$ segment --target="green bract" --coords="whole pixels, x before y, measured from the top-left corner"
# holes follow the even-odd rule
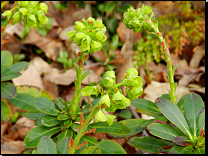
[[[31,1],[18,1],[18,3],[19,5],[24,7],[28,5],[30,2]]]
[[[10,19],[12,15],[12,12],[9,10],[5,11],[2,15],[3,16],[7,16],[8,19]]]
[[[46,15],[48,8],[48,6],[44,3],[40,3],[40,9],[43,10],[43,11]]]
[[[86,96],[90,97],[92,93],[93,89],[89,86],[85,86],[87,87],[83,88],[81,92],[82,96]]]
[[[114,118],[116,118],[116,116],[112,115],[107,115],[107,123],[111,126],[113,123]]]
[[[95,52],[101,49],[102,47],[102,43],[106,41],[107,37],[105,36],[106,28],[102,22],[102,20],[97,20],[97,22],[94,18],[90,17],[87,20],[83,19],[80,21],[76,21],[75,24],[74,30],[70,31],[65,34],[67,35],[65,36],[70,37],[71,42],[73,40],[76,45],[81,46],[81,51],[86,52]]]
[[[131,76],[138,76],[138,71],[134,68],[129,68],[125,74],[124,75],[125,78]]]
[[[97,112],[95,116],[95,122],[102,121],[100,122],[105,122],[107,119],[106,115],[105,115],[101,110]]]
[[[108,94],[104,95],[103,95],[99,101],[98,104],[100,105],[104,104],[109,107],[110,107],[110,99]]]
[[[97,86],[91,86],[92,90],[92,95],[98,96],[99,94],[99,90]]]

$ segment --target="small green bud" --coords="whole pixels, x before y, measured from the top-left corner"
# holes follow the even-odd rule
[[[94,52],[95,52],[101,49],[102,48],[102,44],[96,41],[91,41],[91,46],[90,44],[91,48],[91,51]]]
[[[109,125],[110,127],[113,123],[114,118],[116,118],[116,116],[112,115],[107,115],[107,122]]]
[[[36,1],[30,1],[31,6],[34,6],[38,4],[40,2]]]
[[[143,90],[144,89],[140,86],[136,87],[132,87],[131,89],[129,89],[127,93],[128,93],[127,97],[132,100],[137,99],[139,95],[140,96],[142,94]]]
[[[46,24],[48,21],[48,19],[45,15],[42,10],[37,12],[38,18],[38,20],[41,22],[39,23],[43,25]]]
[[[136,86],[134,87],[141,85],[139,86],[143,86],[142,82],[142,78],[139,76],[133,76],[128,79],[130,83],[130,86]]]
[[[99,91],[97,86],[91,86],[92,90],[92,95],[95,95],[97,97],[99,95]]]
[[[111,87],[115,82],[115,80],[113,78],[109,77],[105,77],[103,80],[103,85],[106,87]]]
[[[82,96],[86,96],[90,97],[92,93],[93,89],[89,86],[85,86],[87,87],[84,87],[81,91]]]
[[[96,20],[94,24],[94,27],[97,28],[102,28],[103,26],[102,20]]]
[[[81,49],[82,53],[84,51],[89,51],[90,49],[90,43],[91,39],[88,35],[84,35],[86,36],[82,39],[81,45]]]
[[[25,8],[20,8],[19,10],[23,15],[24,17],[26,15],[27,11],[27,9]]]
[[[70,38],[71,42],[75,37],[76,32],[77,31],[74,30],[66,32],[66,36]]]
[[[18,11],[14,13],[12,17],[13,19],[14,17],[13,23],[12,21],[12,25],[15,25],[18,21],[19,23],[21,19],[20,12]]]
[[[124,109],[129,106],[131,102],[130,101],[128,98],[124,97],[120,103],[115,104],[116,109]]]
[[[125,74],[124,73],[124,77],[126,77],[126,75],[131,76],[138,76],[138,71],[134,68],[129,68]]]
[[[30,2],[31,1],[18,1],[18,3],[19,5],[24,7],[28,5]]]
[[[74,29],[76,30],[80,30],[84,28],[84,25],[81,23],[83,22],[77,21],[76,20]]]
[[[30,28],[32,28],[36,27],[37,23],[37,21],[35,17],[35,15],[29,15],[27,18],[27,23]]]
[[[87,22],[95,22],[95,19],[91,17],[90,16],[87,20]]]
[[[109,107],[110,107],[110,99],[108,94],[104,95],[100,98],[100,99],[98,103],[100,105],[104,104]]]
[[[125,96],[124,95],[120,93],[120,91],[116,92],[112,97],[112,101],[116,104],[121,102]]]
[[[95,117],[95,122],[102,121],[100,122],[104,122],[107,121],[107,117],[106,116],[103,112],[99,110],[96,114]]]
[[[85,33],[79,32],[77,33],[76,34],[74,39],[74,43],[76,43],[79,47],[81,44],[82,39],[86,36]]]
[[[44,3],[40,3],[40,9],[43,10],[43,11],[46,15],[48,8],[48,6]]]
[[[9,10],[5,11],[2,15],[3,16],[7,16],[7,19],[10,19],[12,15],[12,12]]]
[[[98,41],[99,40],[101,42],[107,41],[106,40],[107,38],[103,32],[99,31],[95,34],[95,35]]]
[[[115,81],[115,73],[112,69],[111,71],[107,71],[104,76],[104,78],[107,77],[113,78]]]

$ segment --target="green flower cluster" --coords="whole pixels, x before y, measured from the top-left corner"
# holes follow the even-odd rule
[[[125,25],[126,25],[128,29],[134,29],[135,34],[136,33],[140,32],[148,26],[146,22],[144,21],[147,19],[151,19],[153,15],[152,10],[153,9],[149,6],[144,5],[140,8],[139,8],[136,10],[131,7],[127,10],[128,11],[123,14],[124,21],[123,19],[123,21]],[[151,17],[148,16],[148,14],[151,14]]]
[[[92,95],[96,95],[96,96],[100,93],[101,93],[101,97],[97,104],[97,106],[99,106],[104,105],[107,112],[113,112],[117,109],[124,109],[129,106],[131,102],[129,101],[135,99],[142,94],[143,90],[143,86],[141,77],[138,76],[138,71],[134,68],[129,68],[125,74],[124,78],[121,83],[117,84],[116,85],[115,78],[115,72],[113,71],[107,71],[103,78],[103,82],[104,86],[108,88],[108,91],[103,91],[102,87],[98,88],[98,86],[87,86],[83,88],[81,92],[82,96],[86,96],[90,97]],[[103,122],[106,121],[109,123],[113,122],[113,117],[109,116],[105,116],[100,107],[100,111],[96,114],[95,121],[99,121]],[[125,97],[122,93],[121,89],[118,89],[119,85],[120,87],[121,85],[126,86],[127,90],[127,97]]]
[[[68,31],[66,34],[66,36],[70,38],[71,42],[72,41],[79,46],[81,46],[81,51],[84,52],[95,52],[101,49],[102,48],[102,44],[105,40],[106,42],[107,37],[105,36],[106,28],[102,22],[102,20],[95,20],[94,18],[90,17],[87,20],[83,19],[81,21],[77,21],[76,20],[74,29],[76,30]]]
[[[31,28],[37,27],[40,25],[44,25],[48,22],[48,18],[44,15],[47,13],[48,7],[45,3],[40,3],[37,1],[18,1],[18,3],[13,9],[5,11],[2,15],[3,16],[7,16],[8,21],[9,20],[12,18],[13,19],[12,24],[13,25],[15,25],[18,21],[19,25],[22,18],[23,17],[24,17],[24,21],[25,25],[29,26]]]

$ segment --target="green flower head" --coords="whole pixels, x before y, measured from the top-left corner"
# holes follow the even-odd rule
[[[3,16],[7,16],[7,19],[10,19],[12,15],[12,14],[11,10],[9,10],[5,11],[2,15]]]
[[[46,14],[47,13],[48,7],[45,3],[40,3],[40,9]]]
[[[102,48],[102,44],[96,41],[91,41],[91,46],[90,44],[91,48],[91,51],[94,52],[95,52],[101,49]]]
[[[82,30],[84,27],[85,26],[81,23],[83,22],[77,21],[76,20],[74,29],[77,30]]]
[[[95,116],[95,122],[101,121],[102,122],[108,121],[107,120],[107,118],[105,114],[101,111],[101,110],[97,112]]]
[[[18,1],[18,3],[19,5],[24,7],[28,5],[30,2],[31,1]]]
[[[108,107],[110,107],[110,99],[108,94],[104,95],[103,95],[100,99],[98,103],[100,105],[104,104]]]

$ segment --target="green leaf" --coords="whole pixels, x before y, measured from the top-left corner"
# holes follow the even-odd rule
[[[151,137],[133,137],[135,138],[131,138],[127,143],[132,146],[140,149],[143,150],[155,153],[159,153],[158,149],[161,148],[165,145],[174,146],[172,145],[175,145],[170,142],[158,139]]]
[[[43,116],[47,116],[47,114],[43,113],[42,115],[37,118],[39,119],[36,119],[35,124],[37,126],[44,126],[41,121],[41,120]]]
[[[173,147],[169,150],[168,154],[193,154],[193,147],[191,146],[184,147],[180,146],[177,146],[177,145]]]
[[[17,94],[13,99],[9,99],[6,101],[8,101],[15,106],[21,109],[26,110],[30,112],[39,112],[39,110],[34,106],[34,102],[36,98],[33,96],[22,93],[17,93]]]
[[[183,95],[180,99],[177,104],[178,107],[183,113],[184,109],[184,101],[186,97],[188,94],[184,94],[186,95]]]
[[[178,136],[174,138],[173,137],[173,141],[176,145],[177,144],[181,146],[187,146],[191,144],[190,141],[189,143],[187,137],[183,136]]]
[[[90,146],[86,148],[80,153],[78,154],[102,154],[101,149],[99,147],[95,146]]]
[[[5,77],[11,74],[18,72],[20,72],[29,66],[29,63],[25,61],[20,61],[22,62],[18,62],[4,69],[1,74],[3,78],[3,75]]]
[[[58,142],[56,146],[57,150],[57,154],[68,154],[68,146],[70,138],[71,137],[67,137],[63,138]]]
[[[147,128],[150,133],[158,137],[166,140],[173,141],[173,138],[179,136],[180,134],[172,128],[169,126],[165,124],[157,123],[153,123],[149,125],[148,124]]]
[[[195,154],[205,154],[205,147],[200,147],[196,149],[192,152]]]
[[[109,13],[113,11],[114,10],[116,6],[116,2],[110,2],[106,4],[105,8],[105,12]]]
[[[34,105],[37,109],[44,113],[55,116],[59,115],[61,113],[55,104],[49,99],[45,97],[40,97],[36,99]]]
[[[104,154],[126,154],[125,150],[123,149],[121,145],[113,141],[102,139],[103,140],[99,139],[98,139],[91,137],[87,136],[83,136],[86,141],[88,142],[88,146],[94,146],[99,147],[103,155]]]
[[[73,130],[69,128],[68,128],[63,131],[58,135],[54,138],[54,142],[59,143],[60,140],[64,138],[68,138],[66,137],[72,138],[73,136]],[[56,141],[55,142],[55,140],[56,140]]]
[[[126,119],[130,119],[132,116],[132,114],[130,110],[123,110],[117,114],[118,116],[123,118]]]
[[[4,82],[6,83],[1,83],[1,97],[5,98],[6,99],[11,99],[15,97],[17,93],[16,87],[11,83],[9,82]]]
[[[96,132],[105,133],[117,134],[121,135],[122,134],[126,134],[130,133],[130,129],[126,126],[121,124],[122,123],[114,122],[113,123],[110,127],[107,122],[96,122],[94,123],[93,123],[88,126],[88,130],[90,130],[94,128],[96,128]]]
[[[36,86],[28,85],[18,85],[20,86],[16,86],[17,92],[18,93],[25,93],[23,94],[31,95],[37,98],[40,97],[45,97],[53,101],[54,100],[52,96],[46,91],[43,89]]]
[[[157,100],[160,101],[156,103],[156,104],[159,109],[168,120],[169,120],[179,128],[184,134],[188,135],[191,140],[192,137],[190,131],[190,129],[187,123],[185,118],[180,110],[174,103],[167,99],[162,97],[157,98]]]
[[[69,119],[69,116],[65,114],[60,114],[57,116],[57,120],[65,120]]]
[[[62,121],[56,119],[58,118],[56,116],[46,115],[48,116],[43,116],[41,119],[42,124],[47,127],[50,127],[56,125]]]
[[[119,39],[119,36],[116,34],[114,35],[113,36],[111,42],[110,48],[113,52],[114,51],[118,48]]]
[[[47,136],[43,136],[40,140],[39,144],[38,142],[37,150],[38,154],[57,154],[56,145],[51,138]]]
[[[1,80],[2,81],[6,81],[11,80],[18,77],[22,75],[20,72],[15,72],[17,73],[11,73],[8,75],[2,75]],[[5,71],[7,68],[4,70]]]
[[[9,51],[3,50],[5,51],[1,51],[1,72],[6,68],[12,65],[13,59],[12,55]]]
[[[107,29],[112,33],[116,35],[117,35],[116,32],[116,30],[118,26],[118,19],[114,17],[110,17],[107,22]],[[115,46],[117,50],[117,44],[119,43],[116,43],[113,47],[115,48]]]
[[[152,116],[156,118],[162,117],[163,116],[155,104],[155,103],[152,102],[148,100],[144,99],[134,99],[136,100],[132,100],[131,103],[131,104],[137,108],[137,110],[136,108],[137,112],[146,114],[147,115]]]
[[[11,116],[11,110],[9,106],[3,101],[1,99],[1,122],[3,119],[4,122],[8,121],[8,120]]]
[[[120,134],[116,135],[113,135],[112,134],[113,138],[117,138],[117,137],[121,138],[124,137],[128,137],[132,136],[141,132],[145,129],[146,129],[147,125],[153,122],[155,120],[153,119],[148,120],[142,119],[126,119],[128,120],[123,120],[118,122],[121,123],[129,128],[131,131],[130,133],[121,135]]]
[[[47,114],[39,112],[24,112],[20,113],[20,115],[33,120],[37,120],[40,116],[44,115],[48,115]]]
[[[201,132],[200,131],[201,129],[205,129],[205,108],[204,106],[200,112],[198,120],[198,134],[199,136]]]
[[[66,102],[63,98],[59,97],[55,99],[54,102],[61,110],[67,110],[66,107]]]
[[[82,80],[92,72],[92,70],[89,70],[85,72],[82,76]]]
[[[40,127],[36,127],[29,131],[24,140],[24,144],[25,148],[32,148],[37,147],[38,144],[40,140],[43,136],[47,136],[50,137],[54,134],[60,131],[62,129],[59,127],[53,127],[51,128],[42,126]]]
[[[188,94],[184,100],[184,108],[185,116],[190,128],[193,135],[196,136],[197,136],[198,122],[199,115],[201,111],[204,106],[204,105],[203,101],[201,97],[195,93],[191,93],[189,94]]]

